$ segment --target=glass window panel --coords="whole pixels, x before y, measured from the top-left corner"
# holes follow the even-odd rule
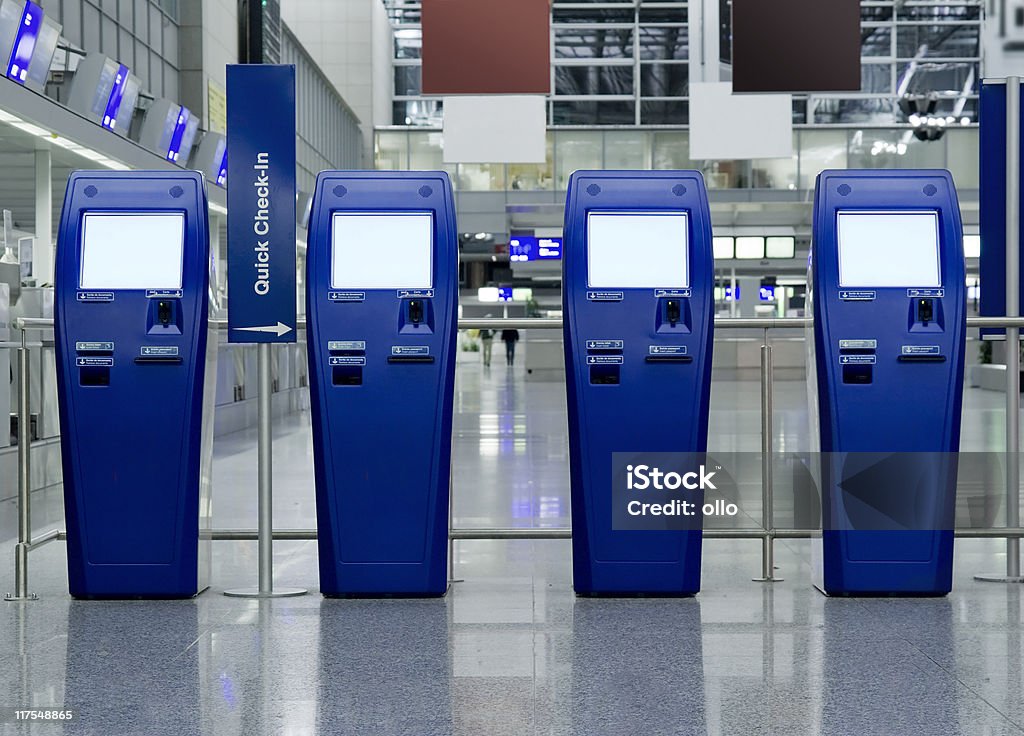
[[[518,183],[518,189],[525,190],[551,190],[553,186],[553,160],[554,150],[552,133],[548,131],[547,136],[547,143],[546,162],[542,164],[508,164],[508,176],[509,188],[513,188],[513,184]]]
[[[971,3],[955,4],[943,1],[932,4],[918,3],[897,3],[897,19],[902,20],[911,20],[918,21],[939,20],[954,23],[966,21],[978,21],[981,17],[981,3]]]
[[[634,95],[634,70],[632,66],[555,66],[555,94],[566,96],[629,95]]]
[[[413,100],[401,100],[393,102],[393,125],[399,125],[440,127],[443,122],[443,104],[440,100],[424,99],[417,99]]]
[[[633,58],[633,28],[572,27],[568,28],[555,27],[554,32],[555,58],[585,59]]]
[[[653,132],[653,168],[660,170],[682,170],[695,168],[694,163],[689,157],[689,134],[685,132],[659,132]]]
[[[603,169],[636,169],[645,170],[651,167],[651,134],[645,131],[633,131],[609,131],[605,133],[604,148],[604,160]]]
[[[461,189],[471,191],[499,191],[505,189],[505,165],[500,163],[490,164],[459,164],[457,168],[457,180]],[[514,180],[509,188],[516,189],[523,188],[521,180]]]
[[[885,6],[873,6],[862,4],[861,9],[861,18],[862,22],[874,22],[891,21],[893,17],[893,8]]]
[[[422,48],[422,31],[418,28],[413,29],[398,29],[394,31],[394,36],[395,58],[400,59],[416,59],[421,58]]]
[[[442,134],[438,132],[411,131],[409,141],[409,169],[414,170],[438,170],[444,168],[442,142]]]
[[[945,168],[945,141],[922,142],[913,137],[912,131],[894,130],[866,130],[854,132],[850,139],[849,168]]]
[[[689,123],[688,113],[689,109],[687,100],[664,101],[658,100],[641,100],[641,123],[645,125],[684,125]]]
[[[711,189],[728,189],[747,188],[749,184],[749,161],[713,161],[701,167],[707,187]]]
[[[559,131],[556,136],[555,143],[557,150],[557,187],[561,190],[567,188],[569,177],[574,171],[580,170],[603,169],[603,144],[601,132],[581,131]]]
[[[892,30],[890,26],[881,26],[877,27],[862,27],[862,57],[891,57],[892,53],[891,42],[892,34]]]
[[[419,96],[422,92],[422,69],[420,65],[408,66],[400,66],[396,65],[394,68],[394,94],[397,96]]]
[[[824,169],[840,169],[847,168],[847,136],[845,131],[811,130],[800,130],[799,135],[799,189],[813,189],[817,175]]]
[[[751,162],[751,188],[774,189],[795,190],[797,186],[799,156],[797,151],[798,141],[794,132],[794,154],[788,158],[766,159],[756,159]]]
[[[950,170],[958,188],[973,189],[980,187],[979,178],[980,165],[979,158],[979,128],[954,128],[947,131],[945,136],[946,154],[947,158],[945,166]]]
[[[629,101],[556,101],[552,105],[552,123],[556,125],[633,125],[635,121],[635,102]]]
[[[897,24],[897,53],[900,58],[913,58],[918,56],[923,48],[925,58],[971,58],[978,57],[980,52],[980,25],[919,25]]]
[[[687,7],[664,8],[643,4],[639,11],[639,19],[641,24],[663,24],[686,23],[688,19]]]
[[[641,66],[641,95],[645,97],[687,97],[689,81],[688,64],[662,63],[646,63]]]
[[[897,120],[895,101],[892,96],[857,99],[827,98],[815,98],[814,122],[818,124],[867,123],[874,123]]]
[[[376,134],[375,157],[375,168],[383,170],[404,170],[409,168],[408,161],[408,134],[404,131],[381,131]]]
[[[686,26],[666,27],[640,26],[639,35],[640,56],[641,60],[685,60],[689,59],[688,50],[688,30]]]
[[[892,76],[892,65],[888,63],[881,64],[875,63],[864,63],[861,67],[861,92],[870,93],[891,94],[894,90]]]
[[[552,13],[552,24],[567,24],[571,25],[603,22],[610,23],[632,23],[634,19],[633,4],[631,0],[623,5],[622,9],[605,7],[592,9],[584,8],[559,8],[557,1],[554,5]]]

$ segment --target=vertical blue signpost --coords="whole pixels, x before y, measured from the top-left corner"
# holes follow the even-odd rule
[[[259,587],[225,591],[227,595],[243,597],[279,597],[306,593],[298,588],[274,589],[272,571],[271,350],[271,343],[295,343],[296,311],[296,130],[295,67],[288,65],[243,64],[227,66],[228,234],[228,326],[230,343],[258,343],[258,466]]]
[[[1022,148],[1021,77],[983,80],[980,99],[980,221],[982,246],[980,264],[982,288],[980,309],[982,316],[1018,318],[1021,306],[1021,286],[1024,281],[1024,265],[1021,258],[1021,190]],[[1020,527],[1020,486],[1019,453],[1020,414],[1015,399],[1021,388],[1019,347],[1021,332],[1019,326],[1005,329],[1007,382],[1006,447],[1007,527]],[[1007,539],[1006,573],[988,573],[974,576],[980,581],[1024,583],[1021,571],[1019,538],[1011,537]],[[982,334],[1000,334],[999,330],[982,330]]]

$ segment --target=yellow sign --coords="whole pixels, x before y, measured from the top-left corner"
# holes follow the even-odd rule
[[[208,130],[219,133],[226,134],[226,119],[227,115],[226,104],[226,88],[212,80],[208,80]]]

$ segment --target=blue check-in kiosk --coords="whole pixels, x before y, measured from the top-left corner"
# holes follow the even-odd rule
[[[452,187],[445,172],[326,171],[318,176],[309,226],[307,261],[307,317],[321,590],[325,596],[442,596],[447,588],[447,547],[458,285],[458,245]]]
[[[822,535],[812,540],[814,584],[829,595],[944,595],[951,589],[955,492],[960,431],[965,341],[965,272],[960,211],[951,175],[941,170],[822,171],[817,180],[810,273],[814,331],[807,344],[814,351],[809,363],[812,412],[821,452]]]
[[[146,172],[78,171],[69,178],[59,230],[55,274],[55,337],[70,590],[72,596],[87,598],[170,598],[194,596],[208,586],[212,417],[217,335],[208,335],[208,297],[210,260],[205,183],[195,172]]]
[[[707,442],[713,331],[713,254],[709,205],[702,175],[694,171],[577,171],[570,178],[565,215],[563,273],[564,339],[569,427],[574,589],[581,595],[691,595],[699,591],[702,531],[699,521],[687,529],[619,529],[613,519],[613,455],[617,453],[704,453]]]

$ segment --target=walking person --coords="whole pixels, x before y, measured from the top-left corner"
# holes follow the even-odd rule
[[[479,334],[481,342],[481,349],[484,367],[489,368],[491,364],[492,353],[493,345],[494,331],[489,329],[482,329]],[[491,318],[492,314],[487,314],[486,317]]]
[[[515,349],[516,342],[519,340],[519,331],[516,329],[504,329],[501,333],[501,340],[505,343],[506,353],[506,362],[508,366],[514,365]]]

